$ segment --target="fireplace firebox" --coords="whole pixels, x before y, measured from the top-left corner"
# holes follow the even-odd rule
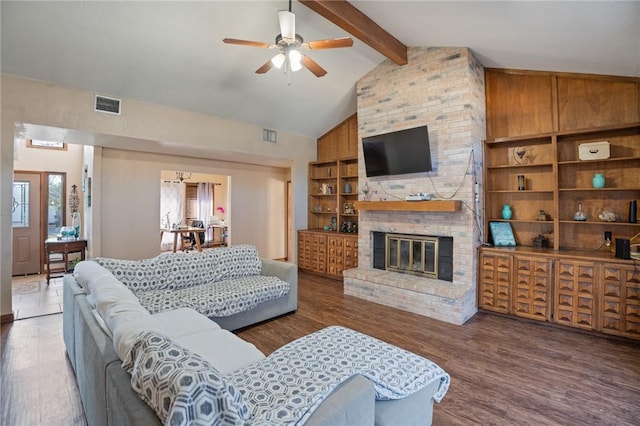
[[[448,281],[453,281],[452,261],[453,253],[453,237],[413,235],[378,232],[373,232],[373,268],[421,276]]]

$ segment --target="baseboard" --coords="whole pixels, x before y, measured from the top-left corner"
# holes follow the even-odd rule
[[[0,316],[0,323],[6,323],[13,322],[14,320],[14,316],[13,311],[12,313],[3,315]]]

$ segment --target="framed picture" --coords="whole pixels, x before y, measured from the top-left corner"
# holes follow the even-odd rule
[[[516,246],[516,242],[510,222],[489,222],[490,231],[494,246]]]

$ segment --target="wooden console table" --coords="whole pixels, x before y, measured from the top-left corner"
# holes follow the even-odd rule
[[[60,240],[53,238],[46,240],[44,245],[47,270],[47,284],[48,286],[51,278],[60,277],[65,273],[69,272],[68,268],[69,254],[74,253],[80,253],[81,260],[85,260],[85,253],[87,246],[87,240]],[[62,255],[63,266],[52,268],[52,255],[57,254]],[[53,260],[53,263],[60,263],[56,260]]]

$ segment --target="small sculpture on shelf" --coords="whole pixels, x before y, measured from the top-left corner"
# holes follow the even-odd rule
[[[513,149],[514,159],[517,165],[518,164],[528,164],[529,162],[528,156],[529,152],[529,151],[528,147],[516,147]]]
[[[536,218],[537,221],[546,221],[548,220],[548,216],[544,210],[542,209],[540,209]]]
[[[343,208],[345,216],[346,215],[353,214],[355,214],[354,204],[352,203],[347,202],[346,204],[345,202]]]

